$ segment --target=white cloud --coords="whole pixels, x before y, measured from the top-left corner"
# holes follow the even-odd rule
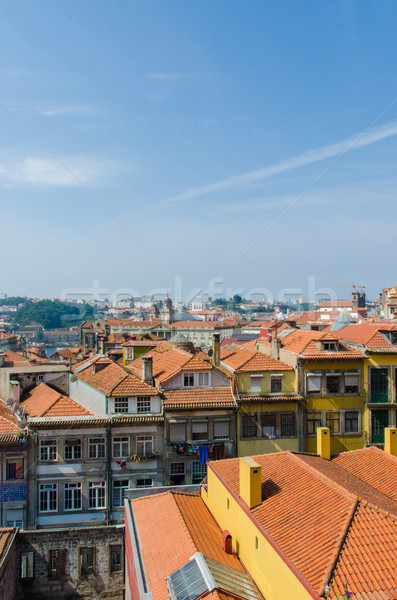
[[[74,115],[79,116],[99,116],[103,114],[103,111],[100,109],[95,107],[83,105],[61,105],[47,108],[40,108],[36,111],[40,114],[44,116]]]
[[[113,171],[114,165],[109,161],[100,159],[96,160],[90,158],[78,156],[68,157],[59,162],[55,159],[51,158],[28,157],[21,161],[7,164],[0,164],[0,179],[2,186],[17,184],[39,186],[77,186],[82,184],[87,185],[96,184]]]
[[[267,167],[210,184],[196,187],[188,189],[178,195],[159,201],[159,203],[171,203],[183,201],[212,193],[236,189],[243,188],[253,183],[290,170],[306,166],[325,159],[339,156],[358,148],[367,146],[387,138],[397,135],[397,121],[393,121],[383,126],[375,128],[367,132],[363,132],[348,138],[338,143],[329,145],[289,158]]]

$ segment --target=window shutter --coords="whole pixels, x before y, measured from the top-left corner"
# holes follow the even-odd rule
[[[358,386],[359,384],[359,376],[357,375],[346,375],[345,378],[345,385],[348,386]]]
[[[170,441],[173,442],[184,442],[186,439],[185,427],[185,423],[170,423]]]
[[[229,431],[229,423],[228,421],[224,421],[222,422],[214,422],[214,437],[217,438],[228,438],[230,434]]]
[[[321,377],[319,376],[308,376],[307,379],[307,391],[311,392],[312,391],[321,391]]]

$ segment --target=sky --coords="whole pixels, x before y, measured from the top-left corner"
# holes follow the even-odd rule
[[[339,298],[349,298],[351,284],[364,285],[368,298],[376,298],[383,287],[397,285],[394,251],[397,177],[397,38],[395,34],[397,4],[391,0],[360,2],[232,0],[69,0],[3,1],[0,28],[0,214],[1,232],[0,293],[38,297],[104,296],[115,299],[125,295],[168,294],[176,300],[188,301],[196,295],[260,297],[315,296],[325,289]]]

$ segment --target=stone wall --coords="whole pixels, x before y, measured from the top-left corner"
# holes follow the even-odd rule
[[[120,571],[111,572],[111,562],[110,557],[111,547],[115,545],[122,545],[122,562],[124,554],[124,526],[91,527],[49,530],[20,531],[18,535],[16,564],[17,576],[17,592],[14,600],[38,600],[95,599],[122,600],[124,592],[124,574],[123,563]],[[95,547],[94,572],[82,575],[79,563],[79,548],[91,548]],[[65,573],[58,576],[49,574],[49,558],[51,550],[63,550],[65,558]],[[21,579],[21,555],[26,552],[33,552],[33,579]]]
[[[3,600],[13,600],[15,596],[16,584],[16,579],[14,575],[16,556],[16,541],[14,537],[0,567],[0,598]]]

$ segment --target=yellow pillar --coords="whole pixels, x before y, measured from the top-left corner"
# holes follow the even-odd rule
[[[330,429],[326,427],[317,427],[317,453],[322,459],[330,460],[331,454],[331,450],[330,446],[331,444],[331,440]]]
[[[384,430],[385,439],[384,450],[392,455],[397,456],[397,427],[386,427]]]
[[[239,461],[239,494],[242,500],[251,508],[260,504],[262,500],[261,469],[260,465],[255,460],[250,457],[242,457]]]

